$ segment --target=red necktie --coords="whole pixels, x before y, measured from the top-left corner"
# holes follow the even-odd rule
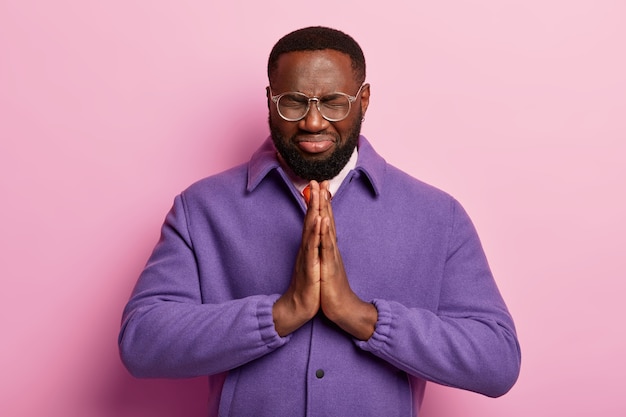
[[[309,183],[302,191],[302,194],[306,204],[308,207],[308,205],[310,198],[310,191],[311,187]]]
[[[311,187],[309,183],[302,191],[302,194],[305,201],[305,205],[306,203],[307,207],[310,200],[310,195]],[[330,196],[330,199],[332,199],[332,195],[330,195],[330,192],[329,190],[328,192]]]

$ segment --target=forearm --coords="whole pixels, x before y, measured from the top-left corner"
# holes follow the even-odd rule
[[[133,375],[141,377],[189,377],[214,374],[228,370],[267,354],[286,343],[288,339],[279,337],[275,332],[272,320],[272,306],[276,296],[254,296],[217,305],[195,304],[170,301],[159,301],[147,303],[130,303],[125,313],[119,340],[120,353],[123,361]]]
[[[512,386],[518,377],[520,366],[520,350],[512,323],[506,314],[490,316],[469,315],[454,317],[437,315],[425,309],[409,309],[397,303],[377,299],[376,304],[379,314],[379,320],[376,331],[368,341],[356,343],[363,349],[369,351],[410,374],[441,384],[469,390],[495,397],[506,393]]]

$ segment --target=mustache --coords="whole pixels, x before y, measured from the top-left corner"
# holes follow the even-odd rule
[[[297,143],[302,142],[317,142],[326,141],[330,140],[336,143],[340,141],[338,140],[340,139],[336,133],[327,133],[321,132],[312,134],[308,132],[304,133],[297,133],[290,137],[290,141]]]

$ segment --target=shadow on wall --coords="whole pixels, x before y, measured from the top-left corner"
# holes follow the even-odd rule
[[[207,401],[208,384],[206,376],[192,379],[171,380],[159,379],[136,379],[129,375],[121,364],[111,378],[108,390],[104,395],[102,407],[103,415],[121,417],[170,417],[175,416],[202,417],[207,415],[208,406]]]
[[[230,95],[207,98],[196,110],[195,114],[189,118],[184,134],[187,139],[188,148],[186,166],[196,167],[199,174],[194,180],[198,180],[207,173],[216,173],[248,161],[252,154],[261,144],[269,134],[267,101],[262,89],[242,88],[233,91]],[[241,102],[241,97],[252,96],[248,101]],[[179,143],[179,138],[173,138],[172,143]]]
[[[206,377],[186,379],[142,379],[133,377],[124,366],[120,358],[117,343],[122,312],[135,282],[155,244],[158,230],[147,230],[148,225],[139,223],[124,231],[124,236],[120,236],[120,244],[110,258],[115,266],[109,268],[108,273],[121,278],[118,288],[111,294],[107,304],[112,307],[97,313],[102,315],[97,337],[89,364],[81,370],[83,387],[85,398],[75,400],[83,403],[77,407],[82,411],[80,415],[95,417],[168,417],[176,416],[206,417],[208,407],[207,401],[208,381]],[[157,217],[165,217],[163,212]]]
[[[204,377],[185,379],[142,379],[133,377],[124,366],[120,358],[117,343],[122,312],[132,289],[156,242],[157,231],[146,229],[147,225],[138,225],[124,231],[125,236],[119,239],[125,243],[119,245],[112,257],[116,266],[107,272],[122,278],[119,286],[108,301],[109,305],[116,305],[115,309],[106,310],[100,327],[103,331],[98,334],[97,351],[90,361],[93,369],[82,369],[85,398],[80,399],[83,403],[80,407],[84,415],[95,417],[168,417],[176,416],[206,417],[208,408],[207,399],[208,379]],[[95,373],[101,374],[98,378],[93,378]],[[163,212],[159,217],[165,217]]]
[[[458,389],[443,386],[432,383],[428,383],[426,387],[425,395],[419,417],[444,417],[461,416],[469,414],[468,412],[467,405],[463,400]],[[457,393],[458,401],[450,400],[455,398],[455,392]],[[480,394],[471,394],[475,396]]]

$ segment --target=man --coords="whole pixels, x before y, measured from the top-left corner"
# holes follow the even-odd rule
[[[521,357],[513,323],[495,284],[477,236],[468,216],[454,199],[387,164],[360,133],[360,126],[370,100],[370,86],[365,82],[365,61],[359,45],[348,35],[330,28],[312,27],[289,33],[275,45],[269,57],[267,94],[271,135],[246,164],[197,182],[177,197],[163,227],[162,235],[125,309],[119,341],[122,359],[132,374],[142,377],[189,377],[208,374],[210,381],[210,415],[267,417],[326,416],[418,416],[426,380],[494,396],[503,395],[516,382]]]

